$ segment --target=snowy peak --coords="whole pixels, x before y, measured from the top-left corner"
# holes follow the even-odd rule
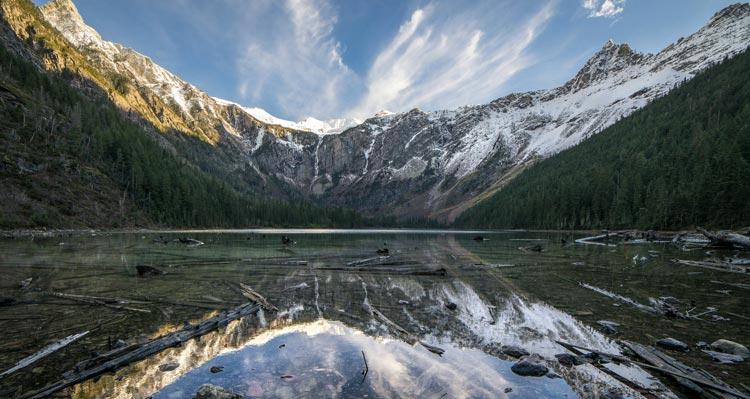
[[[53,0],[40,8],[46,19],[70,41],[75,47],[85,47],[92,46],[102,48],[103,41],[100,35],[92,28],[86,25],[77,8],[71,0]]]
[[[592,84],[598,82],[631,66],[641,63],[644,59],[644,54],[632,50],[628,44],[616,44],[610,39],[605,44],[600,51],[590,58],[574,79],[567,84],[573,93]]]
[[[360,124],[362,121],[350,118],[334,119],[324,121],[311,117],[306,118],[301,121],[295,122],[275,117],[263,109],[256,107],[244,107],[238,104],[222,99],[214,97],[213,99],[219,104],[224,105],[235,105],[242,109],[245,113],[262,122],[271,125],[276,125],[296,130],[310,132],[318,134],[333,134],[340,133],[349,128]]]

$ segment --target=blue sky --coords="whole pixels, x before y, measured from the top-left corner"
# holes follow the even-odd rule
[[[245,105],[260,107],[279,117],[295,120],[310,116],[322,119],[349,116],[364,118],[381,110],[404,111],[414,108],[433,110],[487,102],[507,94],[557,86],[571,78],[608,39],[631,45],[636,51],[655,52],[702,27],[716,11],[737,1],[718,0],[464,0],[73,0],[85,21],[109,41],[117,42],[143,53],[178,76],[212,95]]]

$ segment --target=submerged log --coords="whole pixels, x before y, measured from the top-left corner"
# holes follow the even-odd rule
[[[700,227],[697,230],[707,237],[711,241],[711,245],[716,246],[750,250],[750,237],[729,231],[710,232]]]
[[[685,380],[689,383],[694,383],[711,389],[708,398],[728,398],[737,397],[743,399],[750,399],[750,398],[720,380],[701,370],[699,371],[689,367],[666,355],[653,348],[646,347],[630,342],[621,342],[621,344],[649,363],[644,363],[630,359],[620,355],[610,354],[592,349],[561,341],[554,341],[567,348],[575,348],[593,353],[627,363],[631,363],[641,367],[662,372],[668,374],[677,379]],[[652,362],[666,366],[667,367],[661,367],[650,362]],[[702,392],[706,392],[702,388],[697,387]]]
[[[727,262],[715,261],[711,260],[703,261],[696,261],[677,259],[670,260],[674,263],[690,266],[698,267],[716,270],[747,274],[745,273],[750,273],[750,267],[742,265],[735,264]]]
[[[84,331],[82,333],[71,335],[59,341],[49,345],[37,352],[17,362],[15,366],[1,373],[0,374],[0,379],[16,371],[28,366],[45,357],[57,351],[70,344],[87,335],[90,331]]]
[[[230,322],[255,313],[260,309],[260,305],[247,303],[238,307],[209,318],[195,325],[188,325],[177,331],[162,336],[143,344],[127,347],[128,351],[121,352],[121,355],[88,369],[71,371],[61,380],[53,383],[44,388],[23,395],[18,399],[40,399],[66,388],[110,372],[113,372],[132,363],[145,359],[172,347],[177,346],[190,339],[204,335],[230,323]]]
[[[592,286],[582,282],[578,282],[579,286],[586,288],[598,293],[607,297],[630,305],[644,311],[651,313],[658,314],[662,314],[657,308],[641,304],[631,299],[608,291],[598,287]]]
[[[92,305],[98,305],[119,310],[125,310],[144,313],[151,313],[151,310],[147,309],[133,307],[125,305],[131,302],[129,301],[112,298],[98,297],[79,295],[60,293],[55,292],[48,294],[55,297]],[[143,304],[147,302],[137,302]]]
[[[254,302],[258,304],[267,310],[278,311],[279,309],[271,303],[267,301],[267,299],[247,285],[240,282],[240,285],[242,295]]]
[[[644,346],[630,342],[621,343],[642,358],[649,364],[636,363],[636,364],[663,372],[669,374],[681,385],[693,392],[707,398],[725,398],[738,397],[744,399],[750,399],[750,398],[707,373],[696,370],[659,351],[654,348]]]

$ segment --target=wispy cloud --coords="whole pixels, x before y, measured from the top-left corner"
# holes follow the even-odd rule
[[[583,0],[582,5],[584,9],[589,10],[589,18],[596,18],[600,17],[611,18],[619,14],[624,11],[624,7],[626,0],[604,0],[603,2],[600,0]]]
[[[342,45],[333,35],[338,16],[329,0],[284,0],[283,5],[248,17],[272,30],[260,36],[245,35],[242,39],[243,45],[237,66],[240,79],[239,94],[246,105],[269,104],[291,118],[310,116],[321,118],[348,116],[363,118],[382,110],[403,111],[416,107],[429,110],[449,108],[492,100],[499,95],[504,84],[518,72],[532,64],[534,59],[528,48],[544,29],[554,14],[556,2],[552,1],[540,6],[519,6],[515,2],[499,3],[494,0],[481,0],[470,7],[458,6],[449,0],[435,0],[409,14],[398,30],[379,48],[373,62],[361,77],[346,65],[342,56]],[[256,27],[253,32],[264,32]]]
[[[349,90],[358,77],[342,62],[340,43],[331,35],[337,18],[333,8],[326,0],[284,0],[281,19],[272,24],[273,31],[261,38],[249,38],[247,46],[242,54],[238,63],[240,78],[240,95],[247,100],[255,102],[272,99],[277,107],[294,116],[327,115],[340,110],[339,103],[344,91]]]
[[[554,3],[549,3],[537,10],[522,23],[510,23],[510,15],[508,21],[498,20],[497,12],[489,12],[488,7],[499,7],[495,1],[458,14],[441,4],[435,3],[415,11],[391,41],[378,55],[368,74],[366,81],[367,91],[359,103],[350,113],[354,115],[367,115],[382,109],[401,110],[417,107],[429,109],[450,108],[465,104],[491,100],[509,78],[533,62],[527,51],[529,46],[543,29],[553,14]],[[501,26],[512,26],[512,28],[497,29]]]

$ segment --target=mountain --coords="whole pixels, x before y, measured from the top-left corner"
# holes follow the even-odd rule
[[[679,229],[688,226],[701,226],[721,228],[741,228],[750,226],[750,143],[750,81],[746,78],[750,67],[750,50],[707,70],[686,83],[575,147],[538,162],[493,196],[462,214],[456,224],[476,228],[615,229],[621,228],[663,229]]]
[[[289,201],[308,199],[322,204],[349,207],[370,215],[392,214],[400,218],[427,217],[449,222],[480,200],[487,198],[535,161],[575,145],[660,97],[706,68],[744,50],[750,43],[750,4],[736,4],[719,11],[702,29],[655,54],[641,54],[626,45],[608,41],[571,80],[558,88],[509,95],[486,104],[429,112],[417,109],[397,114],[381,113],[364,121],[283,121],[257,108],[245,107],[211,97],[153,63],[148,57],[103,39],[82,20],[71,0],[55,0],[41,8],[44,18],[70,42],[103,79],[95,79],[123,109],[130,110],[161,129],[157,139],[185,159],[243,192],[272,196]],[[29,37],[22,16],[9,21],[21,39]],[[3,1],[5,5],[22,0]]]
[[[317,208],[305,201],[291,203],[238,191],[190,162],[181,150],[209,148],[212,154],[222,151],[221,140],[213,144],[204,140],[211,138],[167,128],[149,120],[157,114],[140,114],[137,107],[159,104],[122,88],[133,84],[127,80],[113,82],[106,77],[109,70],[94,67],[80,51],[75,48],[44,20],[37,8],[28,0],[4,0],[0,5],[0,171],[0,200],[4,205],[0,210],[0,228],[59,228],[160,226],[177,227],[243,227],[256,226],[345,227],[362,226],[366,223],[354,211],[331,208]]]

